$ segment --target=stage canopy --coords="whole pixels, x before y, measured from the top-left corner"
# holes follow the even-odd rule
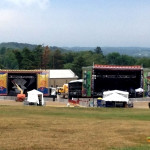
[[[126,66],[112,65],[103,65],[95,64],[94,67],[94,69],[109,70],[142,70],[143,68],[142,67],[138,65],[134,66]]]

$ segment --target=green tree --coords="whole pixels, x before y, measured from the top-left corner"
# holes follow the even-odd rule
[[[79,52],[79,54],[75,57],[77,57],[81,56],[84,60],[85,64],[83,65],[87,66],[91,66],[92,65],[94,61],[94,57],[93,56],[95,53],[91,51],[82,51],[84,52]],[[97,54],[96,53],[96,55],[97,55]]]
[[[64,64],[64,69],[69,69],[73,70],[73,63],[68,63]]]
[[[97,64],[107,64],[105,57],[101,54],[100,53],[98,54],[91,51],[83,51],[85,52],[80,52],[80,56],[82,56],[83,57],[85,62],[87,62],[85,64],[86,66],[90,66],[94,64],[92,63]]]
[[[42,62],[42,69],[48,69],[49,62],[50,54],[50,50],[48,46],[46,46],[43,51]]]
[[[121,61],[121,57],[119,53],[115,52],[108,54],[106,57],[108,64],[113,65],[120,65]]]
[[[33,51],[33,55],[34,53],[33,57],[34,63],[33,65],[35,69],[41,69],[42,67],[42,61],[43,53],[43,49],[44,49],[42,45],[38,45]]]
[[[126,55],[120,55],[119,53],[115,52],[108,54],[106,57],[108,64],[113,65],[135,65],[136,63],[136,59],[133,57]]]
[[[75,60],[74,59],[78,54],[74,52],[66,52],[63,57],[64,57],[64,63],[71,63]]]
[[[23,59],[22,55],[22,51],[20,50],[13,50],[13,52],[15,56],[18,66],[18,69],[22,69],[22,59]]]
[[[81,56],[79,56],[75,58],[73,62],[73,68],[72,69],[79,78],[83,77],[82,76],[82,67],[85,66],[86,66],[86,64],[85,59]]]
[[[18,69],[19,67],[18,68],[18,63],[16,59],[15,54],[14,55],[13,51],[9,50],[9,52],[8,50],[4,56],[3,61],[3,65],[2,66],[6,69]]]
[[[52,68],[55,69],[62,69],[63,68],[64,62],[63,56],[60,50],[58,49],[53,52],[52,64]]]
[[[6,47],[2,47],[0,50],[0,54],[3,55],[5,54],[7,50]]]
[[[27,70],[35,68],[33,66],[34,62],[33,55],[32,51],[27,48],[24,48],[22,51],[22,59],[21,63],[22,61],[21,66],[22,64],[21,68],[23,69],[27,69]]]
[[[122,55],[121,58],[121,64],[119,65],[135,65],[136,63],[136,59],[133,57],[126,55]]]
[[[140,58],[137,58],[137,62],[136,63],[137,65],[141,65],[145,68],[150,68],[150,58],[144,57]]]
[[[94,64],[107,64],[106,58],[102,55],[100,54],[95,55],[97,54],[93,54],[93,60]]]
[[[95,53],[103,55],[103,53],[101,49],[101,47],[96,47],[95,51],[94,49]]]

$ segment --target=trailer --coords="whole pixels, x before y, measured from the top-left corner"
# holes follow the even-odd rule
[[[68,83],[68,102],[76,104],[79,104],[79,98],[83,97],[82,96],[82,89],[83,79],[78,79],[80,80],[73,80]]]

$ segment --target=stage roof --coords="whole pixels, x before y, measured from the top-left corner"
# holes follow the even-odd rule
[[[144,69],[142,67],[138,65],[134,66],[126,66],[112,65],[103,65],[95,64],[94,67],[94,69],[107,70],[139,70],[139,71]]]
[[[40,73],[44,72],[48,73],[48,71],[42,70],[8,70],[0,69],[0,73]]]
[[[52,69],[48,72],[51,73],[49,75],[51,79],[54,78],[72,78],[76,79],[79,77],[77,76],[76,76],[74,72],[70,69]]]

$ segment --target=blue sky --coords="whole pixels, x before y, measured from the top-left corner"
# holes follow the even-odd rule
[[[0,42],[15,42],[35,44],[42,44],[52,46],[86,46],[84,47],[93,46],[93,47],[100,46],[120,46],[124,47],[133,46],[150,47],[150,0],[0,0]]]

